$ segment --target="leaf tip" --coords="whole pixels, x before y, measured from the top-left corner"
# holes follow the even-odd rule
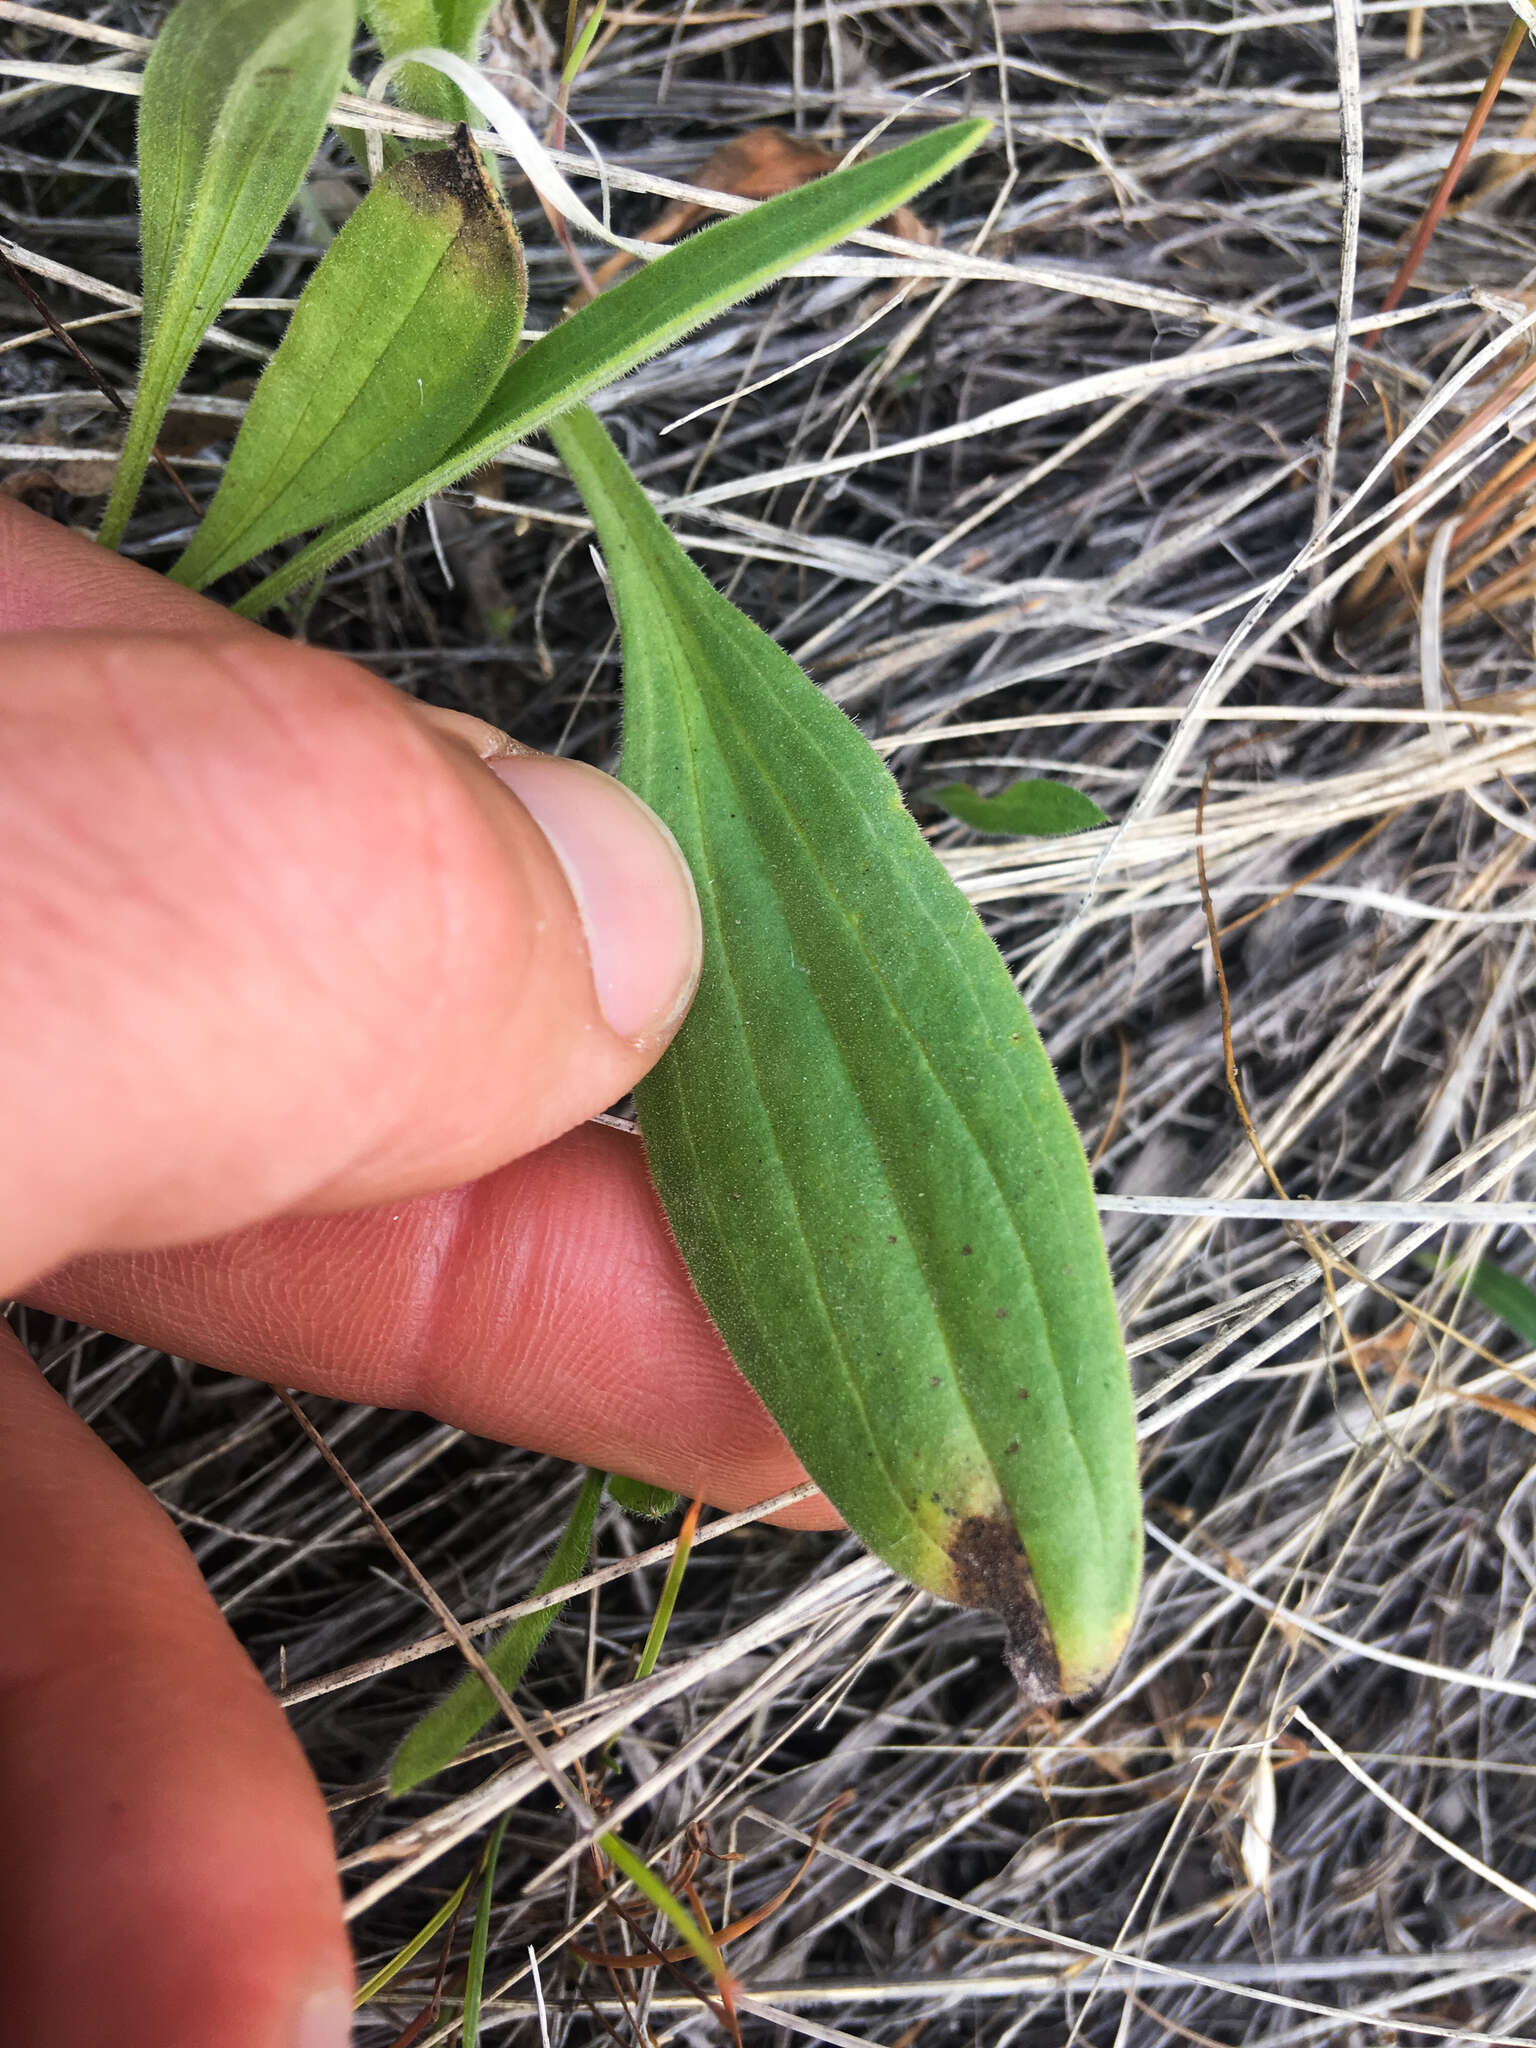
[[[1005,1656],[1025,1704],[1049,1705],[1065,1690],[1055,1642],[1019,1535],[1005,1507],[990,1512],[969,1515],[957,1522],[947,1545],[953,1580],[952,1596],[961,1606],[989,1610],[1001,1620],[1005,1634]]]
[[[1048,1706],[1062,1698],[1080,1695],[1102,1683],[1118,1664],[1135,1610],[1106,1621],[1101,1628],[1080,1625],[1076,1616],[1058,1615],[1059,1628],[1054,1627],[1042,1600],[1022,1542],[1006,1506],[970,1515],[957,1521],[946,1545],[952,1580],[946,1596],[964,1607],[988,1611],[1000,1619],[1005,1635],[1004,1655],[1025,1707]]]

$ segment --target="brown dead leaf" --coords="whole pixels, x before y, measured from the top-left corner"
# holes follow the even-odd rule
[[[42,510],[44,496],[57,492],[69,498],[90,499],[104,496],[110,491],[117,467],[117,454],[109,451],[103,453],[101,459],[64,462],[45,467],[18,468],[0,478],[0,494]]]
[[[797,188],[835,170],[841,158],[816,145],[796,138],[775,127],[761,127],[730,140],[713,152],[690,180],[702,188],[752,200],[764,200]],[[641,239],[660,244],[670,243],[702,222],[711,209],[696,202],[672,201],[659,214]],[[879,231],[926,245],[935,243],[938,236],[904,205],[878,223]],[[593,283],[602,290],[635,259],[626,252],[618,251],[593,272]]]

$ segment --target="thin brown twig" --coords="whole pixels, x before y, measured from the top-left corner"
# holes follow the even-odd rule
[[[1301,890],[1342,866],[1394,824],[1402,814],[1399,809],[1384,814],[1340,851],[1319,863],[1281,890],[1247,912],[1221,925],[1218,937],[1225,938],[1296,895]]]
[[[1123,1027],[1117,1027],[1120,1057],[1117,1089],[1105,1127],[1089,1159],[1090,1169],[1096,1167],[1108,1149],[1119,1127],[1127,1098],[1131,1067],[1131,1046],[1129,1036]]]
[[[1218,753],[1207,764],[1196,805],[1195,854],[1200,895],[1218,993],[1224,1066],[1227,1085],[1248,1143],[1278,1199],[1288,1203],[1292,1200],[1269,1158],[1250,1113],[1238,1071],[1233,1034],[1231,1000],[1221,947],[1221,935],[1211,894],[1204,847],[1204,814]],[[1335,1287],[1333,1253],[1319,1236],[1298,1219],[1294,1229],[1317,1266],[1328,1302],[1352,1367],[1379,1426],[1385,1430],[1386,1418],[1378,1407]]]
[[[405,1571],[527,1749],[528,1753],[585,1830],[594,1831],[598,1824],[587,1803],[549,1753],[465,1629],[400,1543],[300,1405],[286,1390],[273,1384],[270,1390],[297,1423],[367,1519],[382,1542]]]
[[[1517,16],[1507,32],[1449,162],[1379,310],[1385,315],[1395,310],[1412,281],[1424,253],[1527,34],[1524,22]],[[1380,338],[1379,326],[1365,337],[1360,347],[1368,352]]]
[[[59,320],[25,274],[1,248],[0,263],[13,286],[20,291],[54,337],[79,363],[96,388],[125,422],[130,418],[130,410],[117,389]],[[157,443],[152,452],[159,467],[193,513],[200,518],[203,511]]]

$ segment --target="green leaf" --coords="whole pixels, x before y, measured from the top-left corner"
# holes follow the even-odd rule
[[[261,254],[283,217],[324,134],[326,115],[341,81],[357,16],[353,0],[179,0],[155,42],[144,76],[138,128],[143,286],[143,356],[138,392],[100,540],[115,547],[124,532],[170,400],[207,329]]]
[[[657,1520],[665,1519],[675,1512],[680,1498],[675,1492],[618,1475],[611,1475],[608,1484],[609,1496],[628,1514],[644,1519]]]
[[[406,1735],[392,1763],[389,1780],[391,1794],[400,1795],[449,1766],[495,1715],[496,1705],[480,1677],[471,1672]],[[588,1471],[567,1525],[535,1588],[536,1596],[554,1591],[579,1576],[586,1566],[605,1477],[600,1471]],[[486,1662],[502,1686],[510,1692],[519,1682],[562,1608],[563,1603],[517,1619],[486,1653]]]
[[[1429,1251],[1421,1250],[1413,1254],[1416,1263],[1429,1272],[1450,1272],[1467,1294],[1502,1321],[1528,1346],[1536,1346],[1536,1290],[1492,1260],[1474,1262],[1470,1270],[1445,1261]]]
[[[605,0],[597,0],[572,47],[562,69],[561,80],[562,89],[568,92],[582,70],[603,20],[605,11]]]
[[[467,1893],[473,1876],[472,1871],[415,1934],[357,1989],[353,1997],[353,2011],[361,2010],[404,1969],[437,1933],[454,1918]]]
[[[1023,779],[988,797],[961,781],[921,791],[923,797],[978,832],[1016,836],[1058,836],[1108,824],[1108,816],[1090,798],[1070,786],[1047,779]]]
[[[702,1502],[695,1500],[690,1506],[682,1524],[668,1571],[635,1673],[636,1683],[652,1675],[659,1659],[676,1605],[693,1546]]]
[[[652,1173],[697,1287],[737,1360],[807,1467],[859,1536],[899,1572],[943,1598],[1001,1613],[1016,1674],[1032,1694],[1084,1688],[1111,1669],[1132,1621],[1142,1548],[1130,1384],[1086,1158],[1046,1056],[1000,955],[926,844],[874,750],[777,646],[722,598],[673,541],[593,414],[582,409],[551,429],[597,529],[614,586],[625,662],[623,779],[672,827],[694,871],[706,933],[702,983],[685,1025],[636,1096]]]
[[[516,231],[485,176],[466,130],[452,149],[413,154],[386,170],[340,232],[301,297],[281,344],[256,389],[214,501],[172,577],[197,589],[295,533],[369,506],[437,460],[475,414],[482,392],[506,369],[520,333],[526,294],[525,270]]]
[[[496,1871],[502,1844],[511,1816],[505,1812],[491,1833],[483,1858],[481,1882],[467,1966],[460,2035],[461,2048],[478,2048],[485,1969],[488,1949],[490,1917]]]
[[[591,394],[618,379],[710,318],[754,293],[800,261],[886,214],[959,162],[979,143],[990,124],[968,120],[773,199],[689,237],[531,345],[508,369],[474,421],[440,461],[363,513],[332,525],[234,607],[254,618],[384,528]]]
[[[362,13],[386,60],[414,48],[443,48],[474,62],[494,0],[363,0]],[[425,65],[407,65],[399,75],[398,92],[401,103],[427,116],[457,123],[473,118],[461,92],[449,79]]]
[[[723,1988],[731,1981],[717,1946],[665,1883],[638,1854],[614,1832],[599,1836],[599,1845],[629,1881],[669,1922],[695,1956]]]

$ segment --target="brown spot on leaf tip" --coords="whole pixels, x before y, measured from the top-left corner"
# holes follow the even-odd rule
[[[452,146],[442,149],[419,152],[409,160],[412,172],[424,191],[456,199],[468,214],[484,211],[489,207],[499,208],[499,203],[482,166],[467,125],[461,124],[456,131]]]
[[[498,291],[523,277],[523,254],[514,226],[470,136],[468,127],[460,124],[451,147],[420,152],[406,159],[407,170],[424,209],[449,204],[458,209],[457,263],[483,271]]]
[[[1051,1704],[1062,1692],[1058,1655],[1017,1532],[1005,1509],[992,1514],[968,1516],[958,1524],[947,1545],[953,1576],[953,1597],[960,1605],[992,1611],[1004,1625],[1006,1659],[1025,1706]]]

